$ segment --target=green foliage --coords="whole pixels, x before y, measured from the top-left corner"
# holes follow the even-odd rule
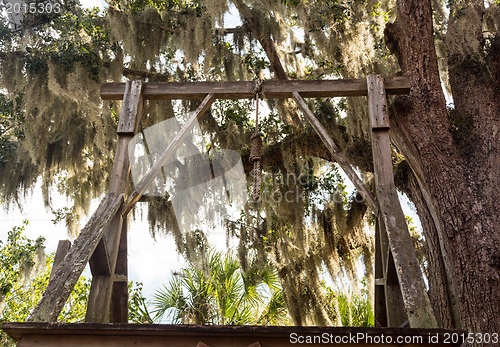
[[[45,270],[24,281],[19,280],[12,283],[12,287],[5,297],[5,307],[1,313],[0,318],[0,322],[21,322],[26,321],[30,313],[40,299],[49,281],[54,255],[54,254],[47,256],[45,263]],[[88,296],[90,291],[90,281],[81,276],[57,320],[61,322],[83,322],[85,317]],[[9,340],[6,336],[2,335],[2,343],[5,344]]]
[[[373,5],[371,14],[370,15],[374,17],[380,16],[383,17],[384,24],[390,21],[389,15],[391,11],[392,10],[387,11],[383,10],[379,1],[377,4]]]
[[[218,100],[214,103],[216,107],[212,110],[213,117],[217,120],[219,125],[222,130],[227,130],[232,124],[236,125],[242,132],[243,127],[249,127],[251,116],[251,105],[248,101],[230,100]]]
[[[43,237],[33,241],[26,238],[22,233],[28,223],[24,221],[22,226],[13,228],[8,234],[8,239],[4,245],[0,240],[0,322],[25,322],[32,310],[39,301],[49,281],[55,254],[50,254],[43,261]],[[79,279],[58,318],[58,322],[84,322],[88,298],[90,291],[91,281],[82,276]],[[146,300],[142,294],[142,284],[130,281],[129,286],[129,321],[136,323],[153,323],[145,304]],[[0,346],[11,346],[14,342],[2,331],[0,338]]]
[[[75,212],[75,208],[73,207],[64,207],[62,208],[56,209],[52,211],[54,217],[51,221],[55,224],[60,223],[64,221],[69,231],[70,229],[71,231],[71,226],[78,222],[79,218],[78,214]]]
[[[5,298],[17,281],[27,277],[35,265],[38,253],[43,250],[43,246],[44,238],[39,238],[34,241],[28,239],[21,235],[29,221],[25,220],[20,227],[14,227],[8,234],[7,242],[4,244],[0,240],[0,299]]]
[[[30,240],[22,235],[28,222],[24,221],[22,226],[13,228],[8,234],[7,241],[4,245],[0,240],[0,322],[24,322],[41,297],[49,280],[54,254],[50,255],[43,260],[44,254],[43,250],[44,237],[36,240]],[[77,283],[59,317],[59,321],[66,322],[74,322],[83,321],[85,315],[87,299],[90,289],[90,281],[81,277]],[[0,339],[1,345],[10,345],[12,341],[2,333]]]
[[[374,314],[373,309],[368,298],[368,294],[365,289],[359,296],[352,293],[338,293],[334,291],[329,287],[326,287],[328,305],[330,317],[333,321],[340,320],[342,326],[367,327],[374,327]],[[324,281],[322,284],[325,287]]]
[[[131,0],[125,1],[115,0],[111,0],[109,5],[116,7],[121,10],[128,9],[132,11],[132,13],[136,14],[144,10],[148,7],[152,7],[161,10],[171,10],[180,4],[178,0]]]
[[[288,322],[287,312],[276,271],[268,267],[259,269],[254,262],[247,272],[243,272],[237,259],[229,253],[224,256],[222,253],[211,251],[204,264],[193,264],[177,273],[173,277],[169,284],[156,292],[152,302],[156,314],[155,319],[159,320],[165,316],[175,323],[214,324],[238,325],[247,324],[282,324]]]
[[[352,2],[346,2],[339,0],[314,0],[307,5],[311,7],[311,21],[312,27],[311,31],[318,30],[327,30],[341,24],[345,21],[348,20],[351,14],[351,8]]]
[[[248,72],[254,76],[254,79],[262,77],[261,76],[261,74],[263,70],[267,69],[270,65],[268,61],[262,56],[257,55],[254,53],[247,53],[243,58],[243,63],[246,68]]]
[[[143,283],[137,282],[129,281],[128,287],[129,295],[129,322],[136,323],[145,323],[150,324],[154,323],[154,319],[152,318],[150,313],[148,309],[146,298],[142,295],[142,289]]]
[[[90,76],[94,81],[99,81],[99,73],[101,60],[100,56],[104,53],[106,55],[114,51],[115,46],[110,42],[109,33],[104,20],[98,9],[80,9],[75,7],[63,12],[57,19],[50,23],[52,35],[40,32],[37,39],[43,43],[43,45],[34,44],[26,47],[26,59],[28,71],[33,74],[46,69],[49,62],[54,63],[65,71],[70,73],[76,63],[79,63],[88,70]]]
[[[297,6],[300,2],[300,0],[281,0],[281,3],[285,4],[287,6]]]

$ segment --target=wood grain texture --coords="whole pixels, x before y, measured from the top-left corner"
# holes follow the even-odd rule
[[[68,240],[59,240],[58,244],[52,267],[50,276],[49,280],[50,280],[54,277],[55,271],[59,266],[68,252],[71,246],[71,242]]]
[[[374,305],[375,327],[388,327],[387,318],[386,304],[385,293],[385,280],[384,275],[381,245],[381,229],[378,217],[376,221],[375,232],[375,282]]]
[[[115,215],[123,203],[123,194],[112,194],[108,193],[104,198],[72,246],[61,264],[56,270],[52,279],[48,284],[40,301],[28,319],[31,322],[47,322],[56,321],[62,309],[97,245],[103,236],[104,230],[111,220]]]
[[[107,324],[85,323],[76,324],[52,323],[5,323],[1,326],[10,336],[19,341],[18,347],[36,346],[40,347],[45,346],[55,347],[60,346],[80,346],[91,347],[112,346],[121,347],[144,346],[195,347],[201,342],[211,347],[247,347],[257,341],[263,347],[269,346],[276,347],[300,345],[289,340],[292,334],[299,336],[320,336],[324,334],[339,339],[347,339],[351,336],[365,336],[373,338],[383,335],[395,341],[398,336],[417,339],[421,339],[422,343],[390,344],[370,343],[366,340],[358,340],[358,346],[458,346],[458,344],[444,344],[445,334],[460,334],[466,332],[461,330],[429,329],[369,328],[351,327],[313,327],[291,326],[213,326],[191,325],[137,324]],[[315,343],[306,346],[323,346],[336,344]],[[429,336],[435,337],[435,344],[431,344],[427,341]]]
[[[141,181],[136,185],[134,191],[131,193],[126,202],[123,211],[123,215],[127,215],[128,213],[145,192],[151,183],[160,172],[162,168],[179,147],[190,132],[197,123],[197,120],[208,110],[215,99],[214,93],[207,94],[203,101],[197,109],[185,123],[178,133],[159,157],[156,162],[143,177]]]
[[[93,275],[92,278],[91,286],[85,318],[85,322],[96,323],[108,323],[110,320],[110,306],[113,282],[111,275],[101,276]]]
[[[142,115],[143,99],[142,95],[143,83],[141,80],[135,80],[125,82],[125,88],[123,96],[123,101],[118,124],[117,131],[118,135],[133,135],[137,133],[139,125],[138,119]]]
[[[117,281],[116,278],[113,281],[111,296],[110,309],[110,323],[124,323],[128,322],[128,299],[129,295],[128,290],[128,281],[126,277],[124,281]]]
[[[366,186],[361,180],[356,173],[347,160],[342,154],[340,150],[333,141],[325,129],[311,111],[302,97],[298,92],[294,92],[293,96],[299,107],[323,142],[330,152],[335,161],[339,164],[345,173],[363,197],[372,211],[376,214],[378,213],[378,205],[374,197]]]
[[[380,126],[389,116],[375,113],[387,113],[386,96],[384,89],[383,77],[377,75],[367,76],[367,81],[374,87],[369,90],[368,98],[374,168],[376,188],[380,211],[379,218],[386,232],[390,251],[387,257],[387,261],[383,258],[383,265],[387,266],[384,275],[386,282],[386,303],[389,326],[402,318],[391,318],[392,307],[389,301],[399,302],[398,293],[388,292],[395,287],[394,281],[389,283],[390,267],[394,265],[406,313],[411,327],[426,328],[436,327],[437,323],[433,312],[419,265],[394,183],[391,154],[391,147],[388,127]]]
[[[186,100],[203,99],[208,93],[213,93],[216,99],[248,99],[253,97],[253,89],[256,83],[252,81],[239,81],[235,82],[185,82],[145,83],[142,94],[144,99],[182,99]],[[368,91],[366,79],[328,80],[300,81],[265,81],[263,85],[264,98],[292,98],[292,92],[299,92],[304,98],[313,97],[333,97],[366,96]],[[385,81],[386,90],[388,95],[409,94],[409,80],[405,77],[388,77]],[[125,83],[106,83],[101,85],[101,99],[106,100],[122,100],[125,92]]]
[[[374,129],[389,129],[389,119],[387,111],[387,104],[385,88],[384,79],[379,76],[373,75],[369,75],[366,77],[367,81],[368,95],[369,99],[368,106],[368,115],[369,113],[371,127]]]
[[[96,250],[93,254],[90,261],[93,278],[87,307],[86,322],[117,322],[124,323],[128,322],[128,292],[127,281],[127,222],[120,212],[113,219],[107,228]],[[133,137],[138,133],[143,111],[143,100],[142,95],[143,81],[127,81],[117,131],[119,137],[108,191],[112,193],[120,193],[127,194],[130,171],[128,145]],[[116,270],[122,279],[117,281]]]

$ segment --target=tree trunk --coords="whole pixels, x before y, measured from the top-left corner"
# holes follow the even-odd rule
[[[449,294],[441,293],[443,301],[449,296],[453,318],[449,319],[456,327],[465,328],[473,332],[500,332],[500,228],[498,214],[500,162],[498,153],[499,101],[498,80],[485,67],[485,60],[480,59],[484,51],[478,31],[482,24],[464,25],[468,18],[482,16],[482,10],[477,1],[467,2],[457,1],[465,13],[464,18],[459,17],[450,19],[449,32],[459,46],[449,48],[450,81],[456,102],[454,111],[448,112],[441,86],[433,37],[431,0],[398,0],[396,22],[387,25],[385,33],[387,46],[396,54],[403,73],[410,77],[411,91],[409,96],[396,98],[393,119],[402,151],[406,157],[415,175],[428,206],[429,215],[435,214],[434,221],[436,229],[437,240],[429,240],[429,251],[432,257],[441,257]],[[465,44],[471,38],[475,38],[476,42]],[[471,52],[479,54],[474,57]]]

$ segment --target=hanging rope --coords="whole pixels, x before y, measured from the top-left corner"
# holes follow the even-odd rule
[[[253,91],[253,95],[255,99],[256,103],[256,107],[255,128],[254,133],[251,137],[251,145],[250,160],[253,164],[253,190],[252,197],[254,201],[260,200],[261,186],[261,165],[262,139],[262,135],[259,131],[259,125],[258,121],[259,111],[258,112],[259,104],[259,96],[262,96],[262,90],[263,80],[261,79],[257,79]]]

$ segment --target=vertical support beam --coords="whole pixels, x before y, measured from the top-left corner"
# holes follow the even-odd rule
[[[86,316],[86,322],[119,322],[124,323],[128,322],[128,292],[127,263],[127,224],[121,212],[110,223],[99,246],[91,259],[91,268],[93,276]],[[113,169],[108,190],[111,193],[123,193],[126,197],[128,186],[130,167],[128,152],[128,145],[133,137],[139,130],[142,116],[143,100],[142,94],[143,81],[127,81],[117,131],[119,136],[114,161]],[[101,264],[106,264],[106,268],[102,268]]]
[[[114,273],[115,274],[112,291],[110,307],[111,314],[110,318],[111,322],[119,322],[124,323],[128,322],[128,274],[127,251],[127,221],[125,216],[123,221],[122,232],[119,245],[116,264]]]
[[[420,268],[409,233],[394,183],[391,155],[391,149],[389,133],[389,122],[386,95],[383,78],[378,75],[368,75],[367,79],[368,91],[368,110],[371,127],[372,146],[376,186],[379,205],[379,218],[386,232],[390,250],[387,271],[390,270],[392,255],[394,268],[400,286],[402,298],[408,319],[412,328],[433,328],[438,326],[430,302]],[[386,272],[386,285],[389,279]],[[391,323],[390,316],[387,322]],[[386,301],[389,299],[386,294]]]
[[[381,233],[380,222],[378,218],[376,222],[375,233],[375,284],[374,307],[375,323],[375,327],[388,327],[387,319],[385,287],[384,264],[382,257],[383,249],[381,246],[381,239],[380,235]]]
[[[383,301],[385,306],[383,308],[379,307],[385,314],[385,325],[382,327],[399,327],[408,320],[402,295],[401,289],[394,264],[394,260],[389,245],[386,228],[383,219],[378,216],[377,221],[378,244],[376,244],[380,258],[379,276],[381,276],[378,281],[381,286],[379,286],[379,295],[383,295]]]

